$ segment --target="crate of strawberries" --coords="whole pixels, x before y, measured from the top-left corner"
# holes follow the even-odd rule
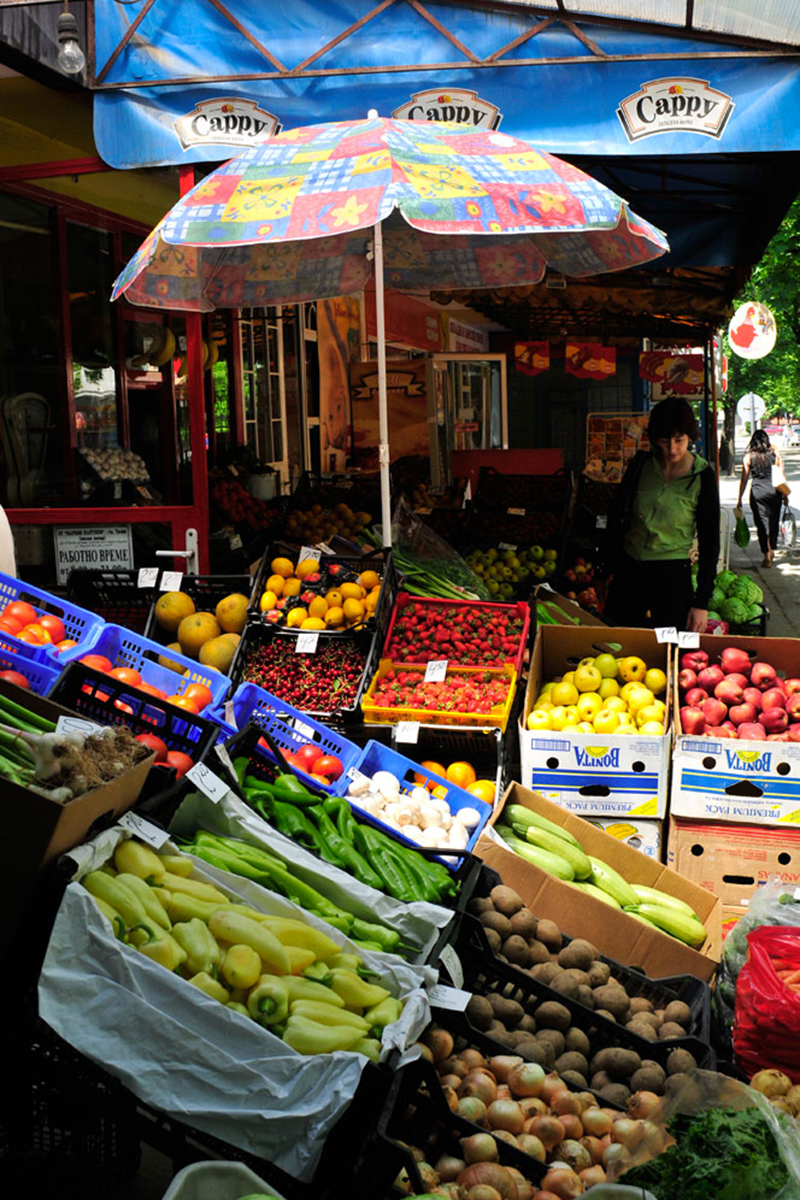
[[[384,653],[396,663],[425,663],[431,660],[447,659],[452,665],[495,668],[510,663],[520,673],[530,630],[530,608],[526,603],[504,604],[486,602],[421,599],[400,591],[391,617]]]
[[[361,703],[365,723],[397,724],[402,721],[429,724],[440,724],[506,728],[514,699],[517,675],[513,666],[507,663],[496,669],[451,666],[446,662],[442,671],[430,670],[437,665],[434,661],[424,665],[410,663],[396,664],[390,659],[383,658]]]

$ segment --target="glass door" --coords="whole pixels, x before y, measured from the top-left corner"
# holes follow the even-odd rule
[[[241,323],[245,438],[257,459],[280,474],[282,480],[288,480],[288,464],[285,432],[286,424],[286,400],[283,365],[284,349],[280,308],[271,307],[263,309],[242,309]]]
[[[436,354],[432,356],[432,378],[429,390],[429,412],[433,434],[431,447],[432,481],[442,486],[450,482],[452,451],[502,449],[508,448],[507,417],[506,359],[501,353],[492,355]]]

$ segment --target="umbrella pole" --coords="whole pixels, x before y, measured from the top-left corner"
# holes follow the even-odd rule
[[[377,222],[374,227],[374,259],[378,370],[379,442],[379,458],[381,493],[381,515],[384,547],[391,548],[391,506],[387,392],[384,291],[383,247],[381,222]]]

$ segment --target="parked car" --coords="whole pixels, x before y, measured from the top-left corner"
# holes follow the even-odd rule
[[[800,446],[800,425],[789,427],[785,444],[789,446]]]

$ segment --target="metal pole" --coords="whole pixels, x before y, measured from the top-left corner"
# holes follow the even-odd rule
[[[379,459],[381,490],[381,510],[383,545],[388,548],[391,546],[391,509],[387,387],[386,376],[386,357],[382,225],[379,221],[374,227],[374,259],[378,368],[379,440]]]

